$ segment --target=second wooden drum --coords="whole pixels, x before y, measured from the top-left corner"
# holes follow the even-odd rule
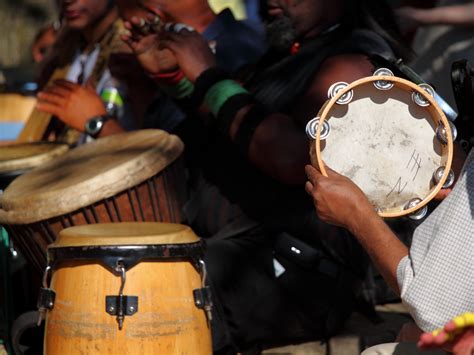
[[[0,200],[0,223],[6,227],[15,244],[29,261],[42,271],[46,264],[46,247],[54,241],[61,230],[68,227],[85,224],[136,221],[182,222],[181,209],[185,199],[185,183],[180,156],[184,147],[179,138],[159,130],[142,130],[106,137],[81,146],[15,179],[5,191]]]
[[[177,224],[155,223],[117,223],[88,225],[69,228],[62,231],[57,241],[48,248],[49,263],[52,275],[50,289],[46,288],[42,298],[45,309],[52,308],[47,312],[44,353],[48,355],[71,354],[113,354],[208,355],[212,353],[209,317],[211,304],[209,290],[205,285],[205,265],[202,259],[202,243],[189,227]],[[46,297],[55,291],[55,298]]]

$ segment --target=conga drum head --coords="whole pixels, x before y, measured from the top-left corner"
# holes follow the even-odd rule
[[[48,142],[36,142],[34,143],[27,143],[13,144],[4,146],[0,146],[0,174],[13,173],[17,171],[25,171],[41,165],[63,154],[68,151],[69,147],[67,144]]]
[[[11,233],[14,242],[28,259],[40,269],[44,269],[46,260],[46,247],[55,240],[59,232],[64,228],[86,224],[124,222],[182,222],[181,208],[186,197],[184,175],[181,157],[184,146],[178,137],[159,130],[150,129],[119,134],[99,139],[71,150],[62,156],[48,162],[14,180],[1,196],[0,221]]]
[[[83,353],[120,354],[212,354],[209,320],[204,308],[200,306],[201,299],[195,296],[206,290],[204,286],[205,268],[202,259],[202,243],[189,227],[177,224],[155,223],[117,223],[78,226],[62,230],[56,242],[48,248],[48,258],[52,273],[50,288],[55,294],[54,304],[46,315],[44,354],[78,354]]]
[[[201,241],[188,226],[180,224],[170,223],[155,223],[151,222],[133,223],[106,223],[86,225],[67,228],[61,231],[56,241],[49,246],[48,249],[57,248],[91,246],[108,246],[131,245],[156,245],[196,243]]]
[[[358,80],[350,84],[344,83],[337,83],[330,88],[332,98],[322,107],[315,121],[317,125],[316,138],[312,147],[312,163],[319,168],[323,175],[327,176],[325,165],[353,180],[364,192],[382,217],[397,217],[415,212],[431,200],[441,188],[449,174],[452,158],[452,140],[450,126],[444,114],[433,98],[424,88],[403,79],[391,76],[373,76]],[[438,177],[434,180],[435,171]]]

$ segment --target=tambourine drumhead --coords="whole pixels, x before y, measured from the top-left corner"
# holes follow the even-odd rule
[[[22,224],[31,223],[72,212],[103,199],[110,197],[142,182],[163,170],[180,156],[184,148],[183,143],[177,137],[160,130],[142,130],[106,137],[84,145],[70,151],[61,157],[49,162],[34,170],[19,177],[11,183],[2,196],[0,215],[0,223],[11,224]]]
[[[67,144],[48,142],[37,142],[33,143],[29,143],[13,144],[4,146],[0,146],[0,174],[11,173],[15,171],[31,169],[47,162],[48,161],[61,155],[68,151],[69,147]]]
[[[440,189],[446,179],[451,165],[452,155],[452,140],[448,122],[443,113],[434,100],[415,84],[400,78],[375,76],[361,79],[347,86],[323,106],[319,114],[320,118],[315,146],[315,153],[312,159],[314,164],[319,167],[323,174],[327,175],[323,162],[334,170],[352,179],[365,193],[383,217],[395,217],[410,213],[426,204]],[[440,142],[436,136],[436,129],[440,124],[447,128],[447,143]],[[394,85],[390,90],[381,90],[375,87],[373,83],[383,79],[392,81]],[[427,100],[429,105],[423,108],[412,100],[412,92],[417,92]],[[440,167],[444,167],[444,175],[437,185],[432,183],[433,173]],[[342,96],[351,91],[354,96],[348,104],[336,103]],[[321,139],[321,130],[325,121],[330,125],[329,135],[325,139]],[[406,209],[407,202],[417,197],[422,200],[416,207]]]
[[[72,227],[62,230],[59,234],[58,238],[55,243],[51,244],[48,248],[63,247],[94,246],[144,245],[180,244],[187,243],[194,243],[199,242],[199,238],[194,234],[190,227],[180,224],[144,222],[136,223],[130,222],[128,223],[113,223],[95,224]]]

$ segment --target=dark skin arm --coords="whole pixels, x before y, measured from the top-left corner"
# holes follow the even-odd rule
[[[402,258],[408,255],[408,249],[395,235],[375,211],[372,205],[361,190],[349,179],[326,167],[328,177],[323,176],[320,172],[311,165],[306,165],[306,172],[309,181],[305,185],[307,193],[311,195],[319,218],[325,222],[346,228],[352,233],[367,252],[387,283],[396,293],[400,294],[397,279],[397,268]]]
[[[249,149],[248,158],[252,163],[269,176],[288,184],[303,184],[305,180],[304,167],[309,161],[309,143],[304,128],[305,123],[316,115],[320,107],[327,99],[327,90],[330,85],[338,81],[350,82],[371,74],[374,69],[366,57],[359,55],[342,55],[325,61],[313,81],[308,91],[295,103],[293,112],[289,115],[274,113],[269,116],[257,127],[252,138]],[[171,33],[161,42],[162,47],[170,49],[174,54],[181,69],[192,82],[205,70],[215,66],[215,59],[206,42],[198,33],[184,30],[177,34]],[[231,139],[235,138],[236,133],[251,106],[245,106],[237,113],[229,132]]]

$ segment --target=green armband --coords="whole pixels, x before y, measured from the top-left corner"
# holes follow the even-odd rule
[[[192,82],[188,80],[185,76],[184,78],[180,80],[177,84],[173,85],[165,85],[161,84],[160,87],[166,94],[176,99],[182,99],[187,98],[191,96],[194,90],[194,86]]]
[[[227,100],[235,95],[249,92],[236,82],[233,80],[226,79],[218,82],[211,87],[207,92],[204,97],[204,101],[214,116],[217,117],[219,111],[223,105]]]

